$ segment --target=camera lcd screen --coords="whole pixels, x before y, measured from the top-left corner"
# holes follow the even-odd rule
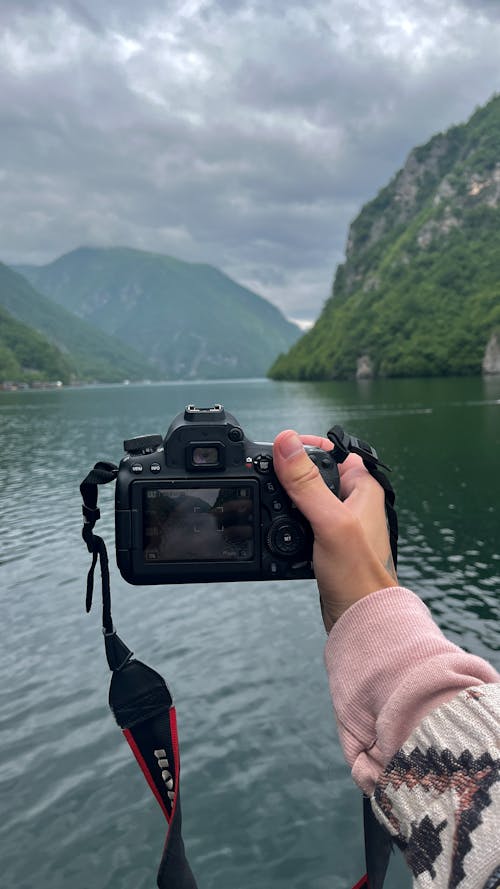
[[[143,492],[143,548],[145,561],[149,563],[187,561],[197,562],[214,561],[242,562],[252,560],[254,556],[255,490],[253,485],[244,483],[209,487],[147,487]]]

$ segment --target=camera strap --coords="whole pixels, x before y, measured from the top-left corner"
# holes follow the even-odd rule
[[[182,821],[180,795],[180,758],[175,707],[168,687],[161,675],[145,664],[133,658],[133,653],[116,633],[112,620],[108,557],[105,542],[92,531],[101,514],[97,508],[98,486],[116,480],[118,469],[114,464],[98,462],[80,485],[83,502],[82,508],[84,519],[82,536],[92,557],[92,563],[87,577],[86,610],[91,611],[95,568],[98,560],[101,572],[102,598],[102,623],[107,661],[112,674],[109,692],[109,705],[167,821],[168,827],[157,882],[159,889],[197,889],[197,885],[186,857],[181,828]]]
[[[119,469],[110,462],[98,462],[80,485],[84,521],[82,536],[92,557],[92,563],[87,576],[86,611],[91,611],[95,570],[98,560],[100,565],[102,593],[102,624],[107,662],[112,673],[109,695],[109,705],[168,823],[168,828],[157,880],[158,889],[198,889],[186,856],[181,831],[180,779],[180,759],[175,708],[168,686],[158,673],[132,657],[133,653],[116,633],[112,620],[109,569],[107,551],[103,539],[94,533],[94,527],[101,514],[97,507],[98,486],[115,480]],[[333,426],[326,435],[334,445],[336,462],[342,463],[350,453],[359,454],[369,472],[384,489],[386,510],[393,562],[397,565],[398,522],[394,506],[395,493],[383,469],[391,471],[378,457],[377,452],[369,444],[346,432],[339,426]],[[393,844],[389,835],[375,818],[368,797],[363,797],[363,803],[366,873],[353,889],[382,889]]]
[[[389,533],[391,552],[395,568],[397,567],[398,521],[395,506],[395,492],[387,476],[382,470],[392,472],[390,468],[380,460],[375,449],[366,442],[344,431],[340,426],[336,425],[328,431],[327,436],[334,446],[335,450],[335,459],[337,463],[342,463],[352,453],[361,457],[367,470],[383,488],[385,496],[385,504]]]

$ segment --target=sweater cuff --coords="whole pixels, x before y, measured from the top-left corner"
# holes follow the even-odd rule
[[[332,629],[326,644],[325,659],[331,695],[345,757],[353,769],[353,777],[365,792],[372,787],[377,776],[427,713],[454,697],[462,689],[500,680],[499,674],[483,659],[465,652],[446,638],[433,620],[427,607],[414,593],[400,586],[382,589],[359,600],[347,609]]]

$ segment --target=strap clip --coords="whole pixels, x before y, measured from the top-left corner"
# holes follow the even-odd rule
[[[93,508],[88,506],[84,503],[82,506],[82,511],[84,518],[85,524],[89,524],[93,526],[100,518],[101,516],[99,508]]]
[[[133,653],[118,635],[113,626],[110,633],[103,626],[103,631],[106,656],[109,668],[113,672],[118,672],[129,662],[132,657]]]
[[[335,458],[338,464],[344,462],[349,453],[354,453],[360,456],[365,462],[377,465],[391,472],[391,469],[379,459],[377,452],[371,445],[344,431],[340,426],[336,425],[329,430],[327,434],[328,437],[335,447]]]

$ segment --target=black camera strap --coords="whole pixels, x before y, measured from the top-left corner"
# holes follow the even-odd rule
[[[375,449],[366,442],[344,431],[340,426],[336,425],[328,431],[327,436],[334,445],[336,463],[342,463],[352,453],[361,457],[367,470],[383,488],[385,496],[385,503],[392,556],[395,568],[397,567],[398,523],[397,514],[394,506],[395,502],[395,492],[387,476],[382,470],[392,472],[390,468],[380,460]]]
[[[157,880],[158,889],[197,889],[197,885],[186,857],[181,829],[182,821],[180,795],[180,759],[175,706],[167,685],[161,675],[140,661],[133,659],[132,652],[116,633],[112,620],[108,558],[105,542],[92,531],[101,514],[97,508],[98,486],[115,480],[118,470],[114,464],[98,462],[80,485],[83,502],[82,508],[84,519],[82,536],[92,557],[92,564],[87,576],[86,607],[87,613],[91,610],[96,563],[100,562],[102,593],[102,621],[107,661],[112,674],[109,692],[109,705],[167,821],[168,828]]]
[[[93,532],[101,513],[97,507],[98,485],[116,480],[118,469],[113,463],[98,462],[80,485],[84,521],[82,536],[93,559],[87,576],[86,611],[91,610],[96,563],[100,564],[102,592],[102,623],[107,661],[112,674],[109,695],[109,705],[168,823],[167,834],[157,880],[158,889],[198,889],[186,856],[181,831],[180,779],[180,760],[175,708],[168,686],[158,673],[132,657],[132,652],[116,633],[112,620],[108,557],[104,540]],[[369,472],[383,486],[393,562],[397,565],[398,528],[394,490],[382,469],[390,471],[379,459],[376,451],[367,443],[347,433],[339,426],[333,426],[326,435],[334,445],[336,462],[342,463],[350,453],[359,454]],[[368,797],[363,798],[363,814],[367,873],[353,889],[382,889],[392,848],[391,838],[375,818]]]

